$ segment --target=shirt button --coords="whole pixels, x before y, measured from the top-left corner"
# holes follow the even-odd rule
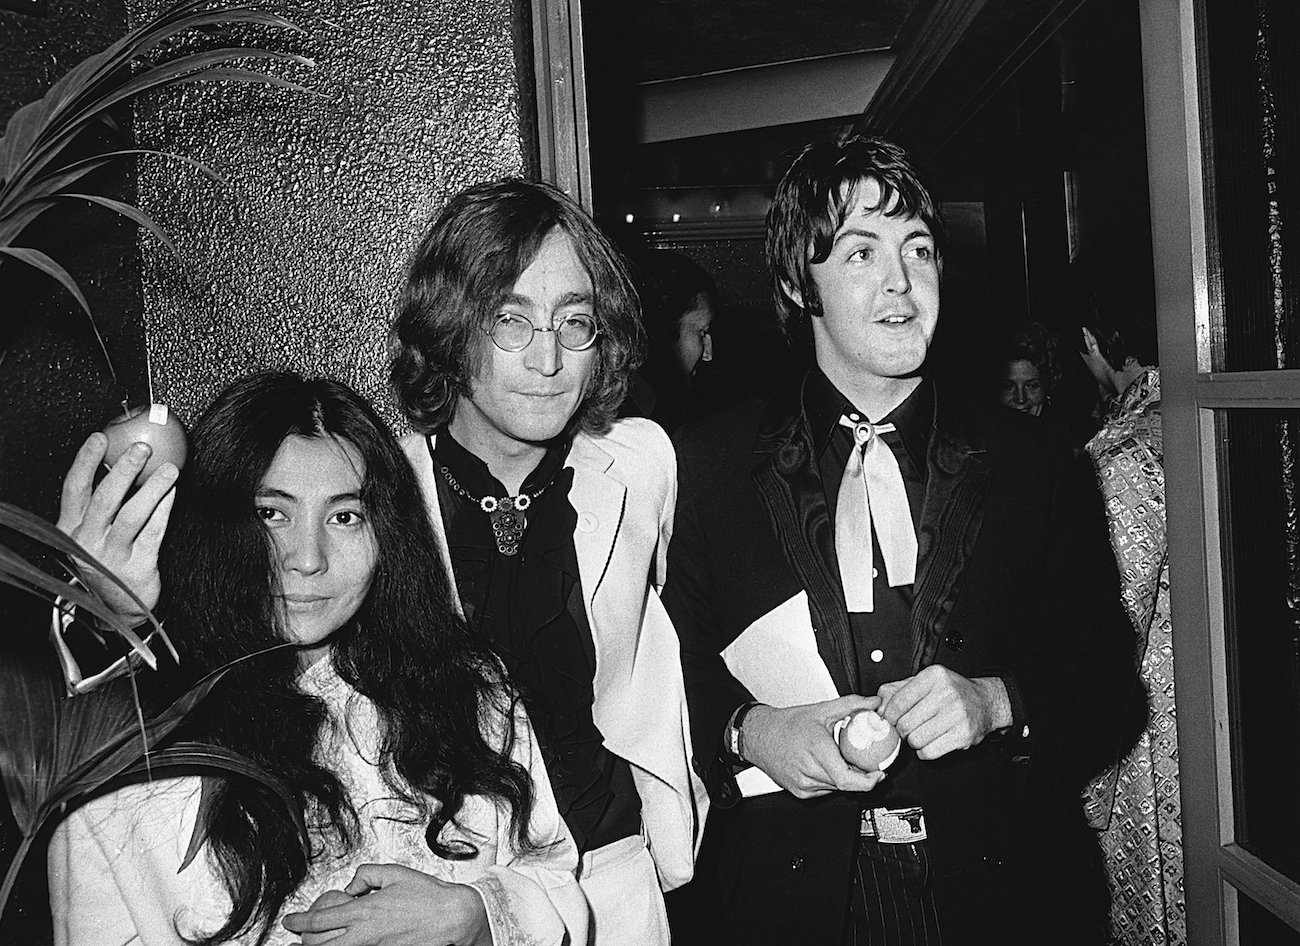
[[[883,651],[879,649],[876,649],[871,652],[870,657],[872,661],[878,663],[883,661],[884,657]]]
[[[874,579],[878,577],[879,573],[878,568],[874,567],[872,569],[872,578]]]
[[[794,856],[791,861],[791,870],[798,871],[802,869],[804,865],[804,858],[801,856]]]
[[[595,514],[588,512],[584,512],[579,515],[577,526],[579,531],[586,533],[591,533],[597,530],[598,524],[598,519]]]

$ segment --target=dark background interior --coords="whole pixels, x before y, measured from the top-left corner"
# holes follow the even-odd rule
[[[665,79],[704,79],[723,70],[760,67],[889,47],[901,58],[927,38],[908,35],[909,25],[942,4],[929,0],[858,3],[822,0],[792,8],[766,0],[731,0],[703,5],[667,0],[639,3],[631,15],[594,0],[583,5],[594,202],[598,220],[627,245],[674,249],[695,259],[716,277],[726,310],[715,328],[715,369],[723,396],[737,396],[760,385],[791,360],[776,325],[762,253],[762,214],[789,162],[809,139],[856,129],[885,134],[911,149],[945,207],[951,241],[945,262],[942,328],[936,354],[971,385],[986,393],[1000,335],[1019,321],[1038,320],[1061,336],[1072,383],[1080,383],[1077,321],[1066,306],[1071,258],[1122,249],[1148,262],[1151,256],[1139,29],[1136,6],[1125,0],[1089,0],[1068,5],[1069,19],[1050,19],[1064,5],[1033,0],[990,0],[936,70],[904,91],[908,102],[901,114],[873,124],[866,91],[855,114],[671,140],[637,141],[636,98]],[[1149,261],[1139,291],[1151,294]]]

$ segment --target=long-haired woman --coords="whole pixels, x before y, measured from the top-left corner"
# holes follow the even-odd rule
[[[168,631],[181,655],[180,666],[150,681],[184,685],[241,656],[288,644],[235,666],[187,718],[180,735],[238,751],[289,786],[309,828],[310,848],[302,850],[292,818],[261,787],[246,779],[187,776],[128,786],[78,808],[56,831],[48,859],[57,944],[297,943],[279,921],[325,896],[327,929],[303,930],[303,942],[374,943],[403,929],[419,931],[419,942],[460,944],[583,941],[586,911],[572,874],[577,853],[559,816],[528,727],[495,663],[457,616],[416,482],[392,434],[360,397],[340,383],[269,372],[238,381],[218,397],[192,430],[191,454],[158,559]],[[104,454],[104,438],[94,434],[82,449],[65,483],[62,526],[80,538],[133,530],[137,547],[166,523],[147,509],[167,484],[146,483],[143,500],[121,502],[145,451],[137,444],[91,495],[90,481]],[[199,821],[203,845],[193,864],[178,870]]]

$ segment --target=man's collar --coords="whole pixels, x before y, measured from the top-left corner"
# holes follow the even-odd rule
[[[443,428],[436,436],[435,457],[436,461],[446,466],[467,491],[476,496],[499,495],[504,488],[492,474],[484,461],[461,445],[451,434],[449,428]],[[569,448],[570,438],[566,435],[557,438],[549,443],[545,454],[533,471],[526,477],[522,487],[522,492],[531,492],[550,482],[562,466]]]
[[[934,395],[932,383],[928,378],[924,378],[904,401],[875,423],[892,423],[899,432],[909,456],[918,469],[923,469],[934,416]],[[815,455],[820,456],[832,436],[839,427],[839,416],[860,412],[834,385],[819,368],[813,367],[804,388],[804,409],[813,435]]]

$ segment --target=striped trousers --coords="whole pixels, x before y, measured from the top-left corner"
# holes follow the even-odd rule
[[[927,842],[885,843],[864,836],[860,842],[851,891],[845,946],[943,946],[933,889],[933,876]]]

